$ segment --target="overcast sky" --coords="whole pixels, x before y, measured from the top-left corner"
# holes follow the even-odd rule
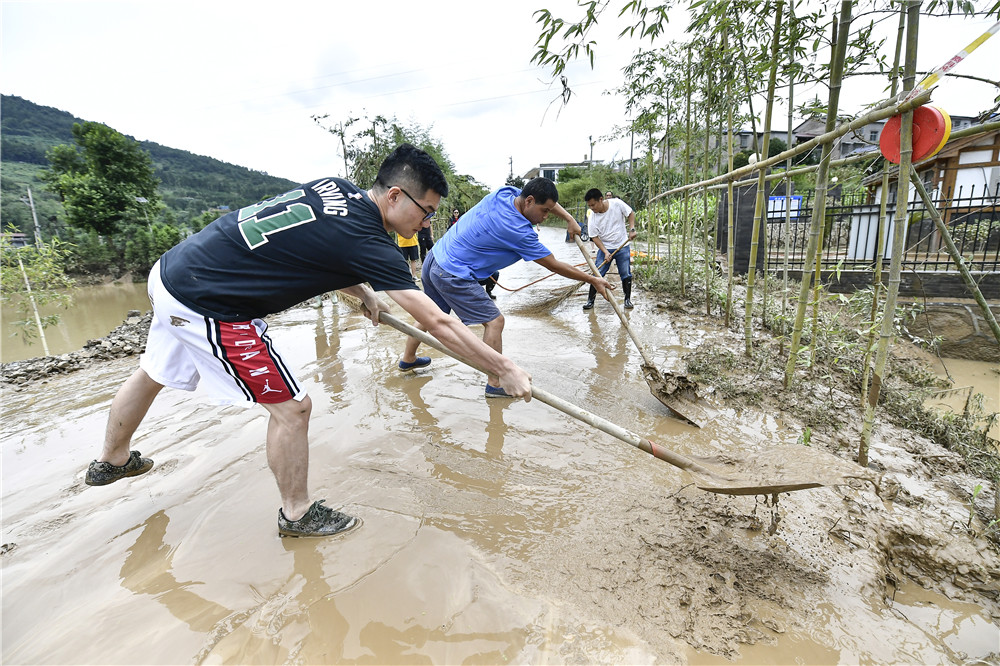
[[[639,43],[616,40],[619,25],[609,18],[594,35],[599,47],[595,69],[580,61],[568,69],[571,100],[565,108],[557,100],[562,88],[547,71],[529,64],[539,30],[531,14],[541,6],[567,18],[578,16],[575,0],[508,0],[499,4],[466,0],[351,3],[313,0],[244,1],[187,0],[20,2],[3,1],[0,90],[110,126],[133,137],[205,155],[300,182],[344,172],[337,139],[314,123],[310,116],[328,114],[333,122],[351,116],[379,114],[425,125],[443,143],[458,172],[471,175],[492,188],[502,185],[510,170],[519,175],[542,162],[579,161],[590,154],[589,136],[595,138],[594,159],[628,158],[629,141],[599,141],[625,122],[622,100],[606,93],[620,85],[620,72]],[[991,25],[990,20],[953,18],[922,22],[919,69],[937,68]],[[970,115],[989,107],[997,91],[988,86],[948,79],[933,98],[953,115]],[[982,45],[956,72],[1000,79],[1000,34]],[[863,101],[880,98],[882,84],[869,77],[867,84],[850,84],[844,92],[845,112],[859,112]],[[680,15],[671,24],[678,39],[687,17]],[[817,93],[797,90],[797,100]]]

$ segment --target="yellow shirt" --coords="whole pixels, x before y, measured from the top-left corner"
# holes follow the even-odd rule
[[[409,247],[418,245],[418,239],[416,234],[410,239],[406,239],[401,236],[398,233],[396,238],[398,247]]]

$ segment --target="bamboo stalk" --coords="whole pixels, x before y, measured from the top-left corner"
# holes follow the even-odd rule
[[[706,48],[704,63],[706,80],[705,107],[705,128],[703,166],[703,173],[706,177],[709,173],[710,135],[712,92],[713,86],[712,67],[708,65],[713,55],[711,48]],[[705,296],[706,314],[711,316],[711,278],[712,274],[711,265],[713,254],[709,245],[710,236],[709,231],[709,216],[708,191],[704,189],[702,193],[703,205],[703,243],[705,262]]]
[[[725,326],[729,328],[732,311],[733,289],[734,285],[735,235],[734,225],[735,221],[733,180],[729,180],[727,184],[727,287],[727,297],[725,309]],[[729,66],[727,70],[726,89],[726,107],[728,131],[728,172],[732,172],[734,168],[733,123],[733,105],[732,92],[733,68]],[[723,34],[724,53],[728,53],[728,25]]]
[[[689,44],[687,49],[686,88],[686,120],[684,181],[688,183],[690,176],[690,154],[691,132],[691,99],[692,95],[691,72],[691,45]],[[680,288],[682,296],[686,294],[685,286],[686,256],[687,239],[689,231],[689,192],[687,189],[684,193],[680,262]]]
[[[837,33],[843,37],[837,40],[832,54],[831,83],[827,114],[827,135],[831,134],[829,129],[836,119],[839,100],[840,84],[845,60],[853,6],[851,0],[842,0],[840,12],[839,30],[834,23]],[[821,250],[819,243],[825,219],[826,192],[829,163],[832,152],[832,143],[824,143],[817,176],[810,230],[810,237],[804,266],[811,266]],[[788,360],[785,371],[784,385],[786,389],[791,387],[798,358],[799,347],[809,296],[809,281],[804,273],[800,287],[799,298],[793,328]],[[815,336],[812,342],[815,347]]]
[[[747,278],[747,292],[745,302],[744,325],[745,353],[746,357],[752,357],[752,325],[753,299],[756,271],[756,265],[762,227],[766,224],[766,195],[765,170],[760,170],[758,179],[751,242],[750,257]],[[778,60],[777,55],[783,17],[784,0],[777,0],[775,7],[775,23],[771,46],[771,59],[765,115],[764,133],[760,153],[760,159],[766,161],[768,157],[770,136],[770,128],[772,119],[777,73]]]
[[[889,186],[889,163],[883,165],[880,199],[878,237],[874,268],[872,305],[870,312],[870,325],[868,339],[864,356],[861,389],[861,408],[867,403],[871,368],[870,358],[875,345],[875,336],[881,285],[887,227],[888,194]],[[901,7],[899,18],[891,82],[891,95],[898,96],[900,59],[904,37],[906,13]]]
[[[900,280],[903,250],[907,229],[907,210],[909,199],[909,174],[912,166],[913,112],[908,110],[902,114],[899,176],[897,180],[896,209],[894,216],[894,228],[893,247],[879,342],[876,355],[872,382],[865,407],[858,456],[859,466],[868,467],[870,441],[874,422],[874,416],[887,363],[889,349],[894,333],[894,316]],[[915,78],[919,23],[920,0],[908,0],[906,5],[907,13],[907,24],[904,90],[912,89]]]
[[[786,160],[785,177],[785,205],[784,246],[782,276],[782,302],[781,309],[782,323],[787,319],[788,282],[791,224],[792,181],[790,175],[792,168],[792,158],[788,156]],[[794,95],[795,76],[792,67],[794,63],[794,46],[797,40],[797,27],[794,17],[794,3],[789,3],[789,27],[790,35],[788,51],[789,65],[789,94],[787,106],[787,139],[786,148],[790,148],[792,143]],[[780,354],[784,354],[784,335],[781,335]]]

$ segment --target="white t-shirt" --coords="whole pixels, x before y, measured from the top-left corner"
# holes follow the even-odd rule
[[[612,252],[629,241],[626,220],[633,211],[625,202],[617,198],[604,200],[608,205],[608,210],[603,213],[594,212],[588,224],[588,233],[591,238],[599,237],[607,250]]]

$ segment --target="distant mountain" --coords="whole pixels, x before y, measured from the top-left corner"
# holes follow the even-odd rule
[[[5,229],[12,225],[27,232],[32,228],[30,208],[20,201],[30,185],[43,232],[47,222],[54,224],[53,215],[62,219],[61,207],[56,196],[44,190],[44,184],[36,178],[39,171],[48,165],[45,152],[58,144],[73,144],[72,125],[84,121],[62,110],[36,104],[17,96],[2,95],[0,99],[0,188],[2,196],[0,215]],[[290,189],[299,183],[220,161],[216,159],[142,140],[141,145],[151,156],[163,201],[177,222],[182,224],[208,210],[224,207],[238,208]]]

